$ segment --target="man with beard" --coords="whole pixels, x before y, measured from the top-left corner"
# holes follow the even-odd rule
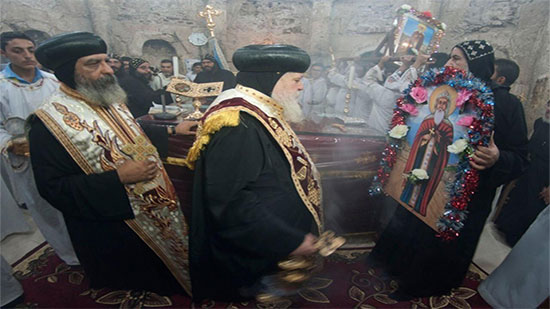
[[[53,70],[62,83],[60,89],[41,105],[30,120],[30,151],[38,189],[41,195],[63,213],[76,252],[89,279],[91,288],[103,288],[145,290],[165,294],[190,292],[187,252],[187,228],[174,188],[167,175],[160,160],[160,148],[166,150],[167,130],[163,127],[152,127],[147,129],[148,136],[157,141],[158,152],[131,115],[125,103],[126,95],[118,85],[111,69],[107,64],[106,44],[100,37],[86,32],[75,32],[56,36],[44,42],[37,50],[36,56],[43,65]],[[175,130],[181,132],[185,125],[181,124]]]
[[[151,88],[150,83],[152,78],[152,74],[149,62],[140,58],[134,58],[130,63],[129,74],[120,80],[120,85],[126,93],[128,97],[128,107],[132,114],[136,118],[148,114],[150,108],[153,102],[162,103],[161,96],[164,96],[167,104],[173,102],[171,96],[167,94],[163,87],[155,91]]]
[[[194,82],[197,83],[222,82],[224,82],[223,89],[224,91],[235,87],[236,83],[235,75],[231,72],[220,68],[214,57],[210,55],[206,55],[202,60],[202,71],[195,76]]]
[[[301,80],[310,63],[310,58],[305,51],[291,45],[250,45],[235,51],[233,62],[238,70],[237,86],[220,94],[206,112],[200,123],[196,142],[190,150],[187,160],[191,167],[195,169],[192,209],[190,248],[190,263],[192,270],[193,295],[195,299],[213,298],[223,300],[233,300],[253,297],[266,291],[266,284],[277,271],[277,262],[292,256],[308,255],[315,252],[315,236],[322,227],[321,214],[321,196],[319,174],[306,150],[287,122],[299,119],[298,94],[303,88]]]
[[[34,183],[34,177],[28,154],[29,150],[28,141],[24,134],[24,120],[38,108],[42,102],[58,89],[59,83],[53,75],[38,69],[34,53],[35,45],[31,38],[22,33],[14,32],[5,32],[0,35],[1,47],[1,55],[11,61],[8,65],[0,74],[0,149],[2,153],[0,160],[2,181],[6,184],[0,194],[2,201],[2,215],[6,217],[7,198],[11,194],[18,204],[25,204],[34,221],[46,240],[64,262],[70,265],[78,265],[79,263],[72,246],[62,214],[41,198]],[[6,229],[9,225],[3,224],[2,230]]]
[[[125,76],[125,74],[128,74],[130,66],[130,61],[131,63],[132,58],[127,56],[122,56],[120,59],[120,60],[122,64],[121,70]]]
[[[114,72],[114,73],[117,78],[121,78],[124,74],[125,73],[123,69],[122,68],[122,63],[119,56],[113,53],[112,53],[108,55],[109,59],[108,60],[108,64]]]

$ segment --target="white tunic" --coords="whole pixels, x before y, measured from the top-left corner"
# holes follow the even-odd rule
[[[389,125],[392,117],[393,109],[395,106],[395,101],[398,97],[398,93],[387,88],[381,85],[379,82],[383,81],[382,71],[377,64],[366,72],[365,78],[365,82],[367,85],[367,92],[372,102],[372,109],[368,121],[368,125],[378,133],[381,135],[385,135],[389,129]]]
[[[549,276],[549,248],[550,208],[547,206],[539,215],[515,246],[500,266],[484,281],[478,286],[478,291],[485,301],[495,308],[536,308],[550,295]]]
[[[368,119],[371,109],[371,104],[370,99],[367,93],[367,86],[362,78],[355,77],[352,83],[352,87],[351,92],[348,88],[348,81],[349,77],[333,71],[327,75],[329,81],[340,88],[335,96],[334,109],[334,114],[345,116],[360,118],[365,120]],[[351,96],[349,103],[349,114],[345,115],[344,110],[346,106],[346,94],[349,92]]]
[[[417,70],[411,67],[401,75],[396,71],[384,81],[382,69],[377,65],[369,69],[365,77],[365,82],[367,85],[367,92],[372,103],[372,110],[368,120],[368,125],[381,135],[385,135],[389,129],[389,125],[391,121],[397,98],[401,95],[401,92],[407,88],[411,82],[417,78]],[[385,85],[381,85],[382,81]]]
[[[303,79],[304,85],[304,90],[300,93],[304,93],[303,94],[301,102],[305,116],[309,118],[314,114],[321,114],[326,113],[326,100],[325,100],[327,93],[327,84],[326,80],[322,77],[315,79],[309,79],[305,78]]]
[[[9,140],[13,137],[6,129],[5,125],[7,119],[14,117],[25,119],[37,109],[43,101],[59,88],[59,84],[54,75],[41,71],[43,77],[32,83],[24,83],[15,78],[6,78],[5,71],[0,72],[0,146],[3,169],[2,177],[12,193],[15,200],[20,204],[26,204],[33,219],[46,240],[63,261],[70,265],[75,265],[79,264],[69,237],[62,214],[45,201],[39,194],[36,187],[29,159],[6,152],[6,147]]]

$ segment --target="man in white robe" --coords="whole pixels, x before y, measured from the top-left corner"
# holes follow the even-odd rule
[[[387,56],[382,57],[378,64],[370,69],[365,76],[365,82],[367,85],[367,92],[372,103],[372,109],[368,121],[369,126],[382,136],[387,133],[396,103],[397,99],[408,86],[412,82],[418,78],[418,69],[425,64],[429,57],[421,54],[416,59],[413,64],[413,58],[405,55],[402,59],[402,65],[394,72],[389,77],[385,78],[386,73],[384,67],[391,57]]]
[[[323,75],[324,69],[322,65],[318,64],[313,64],[310,69],[308,78],[301,79],[304,85],[304,89],[301,93],[300,102],[303,108],[304,116],[310,118],[314,115],[326,113],[326,103],[325,99],[327,94],[327,82]]]
[[[361,65],[355,65],[355,72],[353,80],[351,84],[351,89],[349,88],[350,84],[349,79],[350,73],[342,74],[334,70],[330,71],[327,76],[329,82],[340,88],[334,98],[335,99],[334,106],[334,114],[342,116],[352,117],[364,119],[368,119],[371,107],[370,99],[367,93],[367,86],[363,79],[365,74],[365,68]],[[346,96],[349,92],[350,96],[349,105],[346,102]],[[344,111],[346,107],[350,108],[348,114]],[[349,72],[351,67],[350,67],[345,71]]]
[[[22,33],[6,32],[1,35],[1,54],[10,60],[10,64],[0,73],[0,143],[2,166],[2,177],[9,188],[15,200],[20,204],[25,204],[37,226],[46,240],[64,262],[70,265],[78,265],[79,263],[71,243],[62,214],[41,198],[36,188],[28,154],[28,142],[24,136],[21,125],[26,118],[38,108],[45,99],[58,89],[59,85],[56,79],[53,75],[38,69],[34,53],[35,46],[33,41]]]

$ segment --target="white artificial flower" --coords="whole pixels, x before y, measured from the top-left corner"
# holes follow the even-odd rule
[[[427,170],[421,169],[413,169],[411,172],[411,174],[419,180],[424,180],[429,179],[429,177],[426,171]]]
[[[409,128],[408,126],[404,125],[397,125],[391,129],[389,133],[389,136],[393,138],[400,139],[407,135]]]
[[[401,7],[401,9],[406,10],[408,11],[412,9],[412,8],[411,6],[407,4],[403,4]]]
[[[454,154],[459,154],[461,153],[466,149],[468,145],[468,141],[467,140],[462,138],[457,140],[451,145],[447,146],[447,151]]]
[[[445,31],[447,27],[445,23],[442,22],[440,25],[442,30],[444,30]]]

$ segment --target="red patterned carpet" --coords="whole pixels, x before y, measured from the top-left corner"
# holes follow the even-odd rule
[[[367,266],[364,261],[368,250],[342,250],[328,259],[323,270],[304,288],[296,296],[273,303],[259,303],[253,302],[233,303],[206,302],[194,305],[187,296],[181,295],[166,297],[147,292],[100,290],[89,289],[86,277],[81,268],[68,266],[61,261],[47,244],[43,244],[27,255],[14,265],[15,276],[22,282],[25,293],[24,301],[17,308],[158,308],[313,308],[358,308],[362,309],[383,308],[490,308],[475,290],[485,275],[473,265],[462,286],[447,296],[416,299],[409,302],[397,302],[387,297],[398,287],[395,282],[380,278],[377,271]]]

